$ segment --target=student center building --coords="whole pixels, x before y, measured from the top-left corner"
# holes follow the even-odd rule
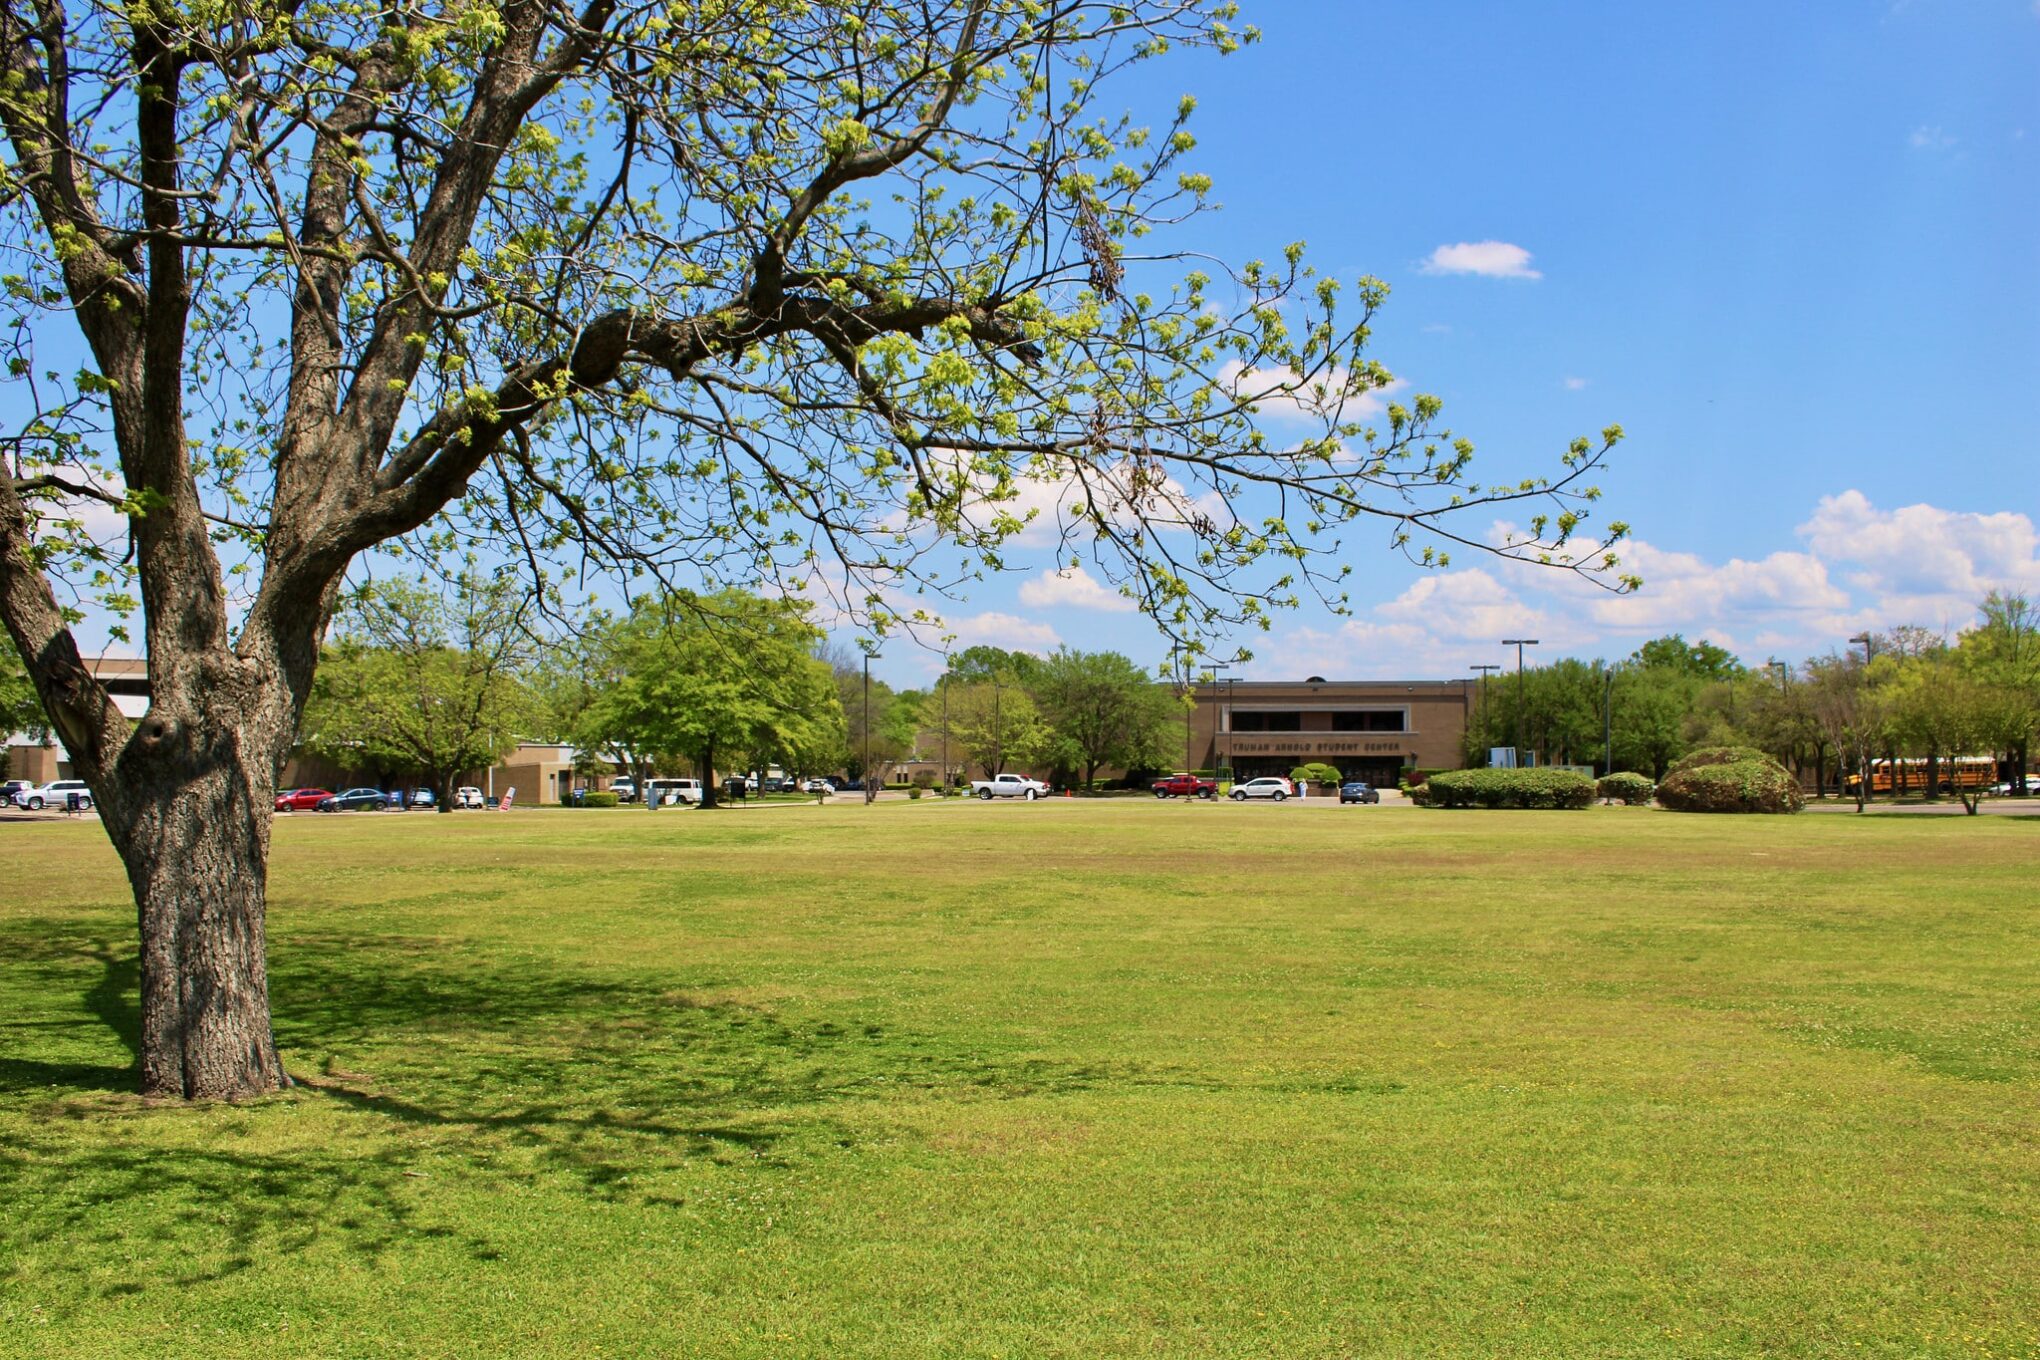
[[[1286,776],[1298,765],[1320,763],[1336,767],[1344,778],[1392,788],[1408,769],[1456,769],[1465,763],[1461,748],[1473,698],[1471,686],[1458,681],[1332,682],[1313,676],[1305,681],[1256,682],[1219,680],[1196,687],[1196,705],[1189,719],[1187,768],[1219,770],[1229,766],[1236,782],[1266,775]]]

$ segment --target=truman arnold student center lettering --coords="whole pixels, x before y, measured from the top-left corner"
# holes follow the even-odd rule
[[[1287,774],[1299,764],[1322,763],[1337,768],[1345,778],[1393,788],[1404,770],[1456,768],[1463,763],[1462,742],[1473,697],[1472,686],[1455,681],[1334,682],[1316,676],[1304,681],[1256,682],[1219,680],[1196,688],[1186,755],[1190,768],[1231,769],[1234,780]]]

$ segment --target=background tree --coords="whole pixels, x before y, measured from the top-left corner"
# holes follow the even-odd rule
[[[1016,683],[1003,682],[947,684],[948,735],[953,757],[978,766],[986,779],[995,777],[1011,764],[1034,764],[1050,752],[1054,737],[1027,691]],[[941,732],[941,695],[932,691],[923,701],[921,726],[926,730]]]
[[[839,661],[834,667],[834,681],[844,719],[841,736],[820,764],[830,770],[842,769],[859,781],[875,776],[881,783],[894,765],[912,755],[919,726],[921,697],[915,692],[898,693],[888,684],[874,677],[870,682],[868,742],[866,719],[867,707],[861,658],[854,662]],[[868,750],[871,768],[865,765]]]
[[[1173,694],[1125,656],[1114,652],[1084,653],[1063,646],[1037,665],[1029,688],[1044,721],[1054,734],[1054,756],[1090,788],[1101,766],[1117,766],[1129,770],[1155,768],[1178,760],[1185,746],[1184,710]]]
[[[0,647],[0,734],[26,734],[40,739],[47,732],[47,726],[42,707],[18,655],[10,648]]]
[[[709,596],[647,596],[612,632],[608,655],[615,674],[590,707],[587,722],[630,748],[652,752],[662,771],[684,758],[703,782],[703,808],[718,805],[717,776],[729,768],[745,768],[760,755],[776,755],[803,766],[840,742],[842,715],[829,667],[813,655],[819,632],[807,619],[808,605],[791,597],[765,599],[732,589]]]
[[[345,599],[338,615],[339,634],[324,657],[305,713],[302,748],[342,769],[384,771],[422,778],[433,790],[440,813],[452,811],[454,789],[462,773],[488,767],[514,748],[535,710],[522,674],[535,648],[523,622],[530,597],[519,582],[476,572],[471,567],[437,589],[402,580],[367,585]]]
[[[506,1],[451,10],[246,2],[225,7],[0,1],[0,128],[6,140],[0,238],[9,254],[8,331],[18,337],[0,490],[0,615],[135,887],[141,938],[141,1085],[152,1093],[233,1097],[285,1084],[270,1028],[262,913],[274,776],[303,714],[334,593],[357,557],[444,514],[540,572],[616,568],[712,593],[731,581],[824,590],[874,632],[902,623],[890,601],[998,569],[1032,491],[1061,547],[1123,584],[1194,665],[1212,638],[1311,592],[1340,603],[1341,525],[1380,516],[1398,548],[1433,563],[1461,544],[1586,571],[1614,569],[1609,543],[1582,532],[1593,470],[1621,432],[1575,441],[1549,476],[1470,482],[1471,445],[1438,428],[1435,398],[1392,404],[1377,427],[1355,418],[1392,377],[1364,348],[1383,286],[1315,278],[1297,246],[1213,280],[1210,263],[1170,265],[1154,231],[1196,214],[1211,184],[1188,165],[1190,99],[1156,129],[1097,107],[1117,72],[1170,50],[1240,46],[1231,0],[928,0],[923,5]],[[108,604],[139,599],[154,707],[131,725],[83,664],[58,592],[75,588]],[[1256,403],[1272,396],[1313,416],[1307,438],[1263,438]],[[1496,545],[1455,526],[1502,502],[1530,530]],[[90,541],[78,510],[96,501],[128,515],[127,543]]]
[[[1990,690],[1989,710],[1995,715],[1988,738],[1991,750],[2001,753],[2016,792],[2024,793],[2027,788],[2026,772],[2032,734],[2040,728],[2040,612],[2026,596],[2013,592],[1991,591],[1979,605],[1980,623],[1962,634],[1957,642],[1958,656],[1964,672]]]

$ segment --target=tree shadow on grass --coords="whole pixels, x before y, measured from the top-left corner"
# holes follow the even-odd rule
[[[131,1054],[136,1045],[135,960],[105,942],[48,931],[11,955],[0,937],[0,1001],[16,1010],[68,995],[71,1009],[49,1022],[10,1023],[19,1050],[0,1063],[0,1119],[21,1136],[0,1142],[0,1202],[23,1207],[0,1226],[0,1261],[34,1259],[33,1267],[0,1265],[0,1293],[25,1268],[43,1290],[85,1299],[228,1277],[263,1259],[318,1250],[370,1257],[434,1240],[484,1262],[499,1249],[438,1194],[443,1186],[546,1181],[573,1197],[658,1211],[681,1204],[672,1174],[686,1169],[755,1182],[853,1147],[863,1123],[838,1112],[845,1103],[920,1093],[984,1100],[1078,1090],[1127,1078],[1130,1069],[1051,1062],[896,1030],[852,1004],[770,1005],[730,998],[743,979],[682,970],[657,978],[558,972],[456,943],[363,936],[295,937],[275,950],[270,974],[278,1040],[302,1085],[296,1093],[242,1107],[148,1107],[133,1097],[133,1070],[103,1060],[109,1034]],[[325,1106],[316,1122],[294,1123],[289,1107]]]

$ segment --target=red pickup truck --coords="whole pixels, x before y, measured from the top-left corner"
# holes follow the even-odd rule
[[[1208,800],[1214,799],[1219,791],[1215,781],[1180,773],[1152,783],[1151,788],[1157,798],[1184,797],[1193,796]]]

